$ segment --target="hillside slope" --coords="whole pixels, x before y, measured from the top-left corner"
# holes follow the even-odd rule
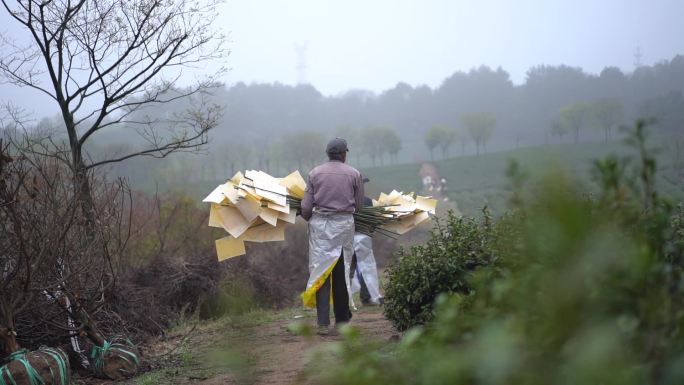
[[[525,172],[534,177],[550,172],[558,172],[562,170],[586,182],[588,192],[592,189],[590,171],[594,160],[613,154],[622,157],[634,155],[634,151],[621,143],[600,143],[555,145],[532,147],[473,156],[458,157],[433,162],[441,176],[447,179],[449,199],[457,203],[462,212],[467,215],[474,215],[486,205],[496,212],[500,212],[505,206],[510,189],[510,185],[506,175],[507,167],[512,160],[517,161]],[[381,191],[388,191],[394,188],[408,192],[422,190],[421,182],[417,175],[421,164],[404,164],[364,169],[363,173],[371,179],[368,190],[370,195],[376,195]],[[658,181],[660,190],[680,200],[684,199],[684,173],[674,166],[670,154],[660,145],[653,145],[658,158]]]

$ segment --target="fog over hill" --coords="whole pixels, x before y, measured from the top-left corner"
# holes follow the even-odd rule
[[[630,124],[638,118],[658,118],[652,130],[663,134],[674,135],[684,133],[684,55],[651,66],[642,66],[630,74],[613,67],[607,67],[597,75],[588,74],[580,68],[565,66],[539,66],[530,68],[525,84],[515,85],[506,71],[483,66],[467,72],[456,72],[444,80],[438,88],[416,87],[403,83],[380,93],[358,90],[337,96],[325,96],[311,85],[289,86],[277,83],[238,84],[231,87],[217,87],[211,100],[226,107],[220,126],[211,131],[209,145],[200,156],[177,156],[177,163],[171,162],[163,166],[181,168],[193,179],[219,179],[239,169],[258,168],[278,173],[297,168],[305,170],[325,157],[322,149],[326,140],[334,136],[346,137],[350,143],[350,162],[361,167],[393,163],[407,163],[545,144],[615,141],[620,124]],[[144,146],[144,143],[131,143],[125,126],[96,138],[97,152],[112,151],[120,146]],[[146,118],[176,113],[187,107],[189,101],[179,101],[144,112]],[[428,136],[439,133],[436,127],[447,131],[446,137],[436,139],[430,152]],[[490,118],[491,127],[478,127],[482,116]],[[119,167],[129,170],[142,170],[136,165],[130,162]],[[394,154],[390,144],[394,139],[399,145]],[[140,164],[155,165],[154,161],[142,159]]]

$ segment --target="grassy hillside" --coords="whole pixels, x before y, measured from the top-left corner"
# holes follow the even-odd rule
[[[464,156],[435,161],[434,164],[439,174],[448,180],[448,197],[466,215],[475,215],[486,205],[496,213],[501,213],[505,206],[510,193],[510,184],[506,176],[506,170],[511,160],[516,160],[525,172],[533,177],[561,170],[574,176],[585,182],[587,191],[592,191],[590,172],[594,160],[613,154],[623,157],[636,155],[635,151],[621,142],[605,143],[566,144],[531,147],[479,155]],[[366,168],[362,169],[363,174],[372,180],[367,186],[367,195],[375,197],[381,192],[388,192],[395,188],[406,192],[421,192],[422,187],[419,175],[421,163],[413,163]],[[667,140],[653,141],[653,149],[658,158],[658,190],[681,201],[684,197],[684,171],[674,166],[674,156],[668,148]],[[226,180],[205,180],[192,183],[171,183],[165,186],[158,186],[159,191],[177,190],[189,194],[199,201],[218,184]],[[150,185],[147,190],[154,193],[154,186]]]
[[[546,173],[564,171],[579,178],[587,183],[587,190],[592,191],[590,172],[594,160],[612,154],[622,157],[634,154],[632,150],[620,142],[607,144],[597,143],[574,145],[553,145],[536,147],[472,156],[460,157],[437,161],[435,165],[441,176],[447,178],[449,190],[447,194],[450,200],[455,202],[465,215],[475,215],[485,204],[498,213],[504,208],[509,195],[510,187],[506,174],[506,170],[511,160],[515,160],[521,165],[523,170],[533,177]],[[422,186],[418,174],[421,164],[410,164],[370,168],[362,171],[372,180],[368,190],[372,195],[395,188],[405,191],[420,191]],[[674,196],[680,200],[684,197],[684,182],[679,170],[674,167],[667,151],[662,150],[663,145],[654,146],[658,158],[660,191]]]

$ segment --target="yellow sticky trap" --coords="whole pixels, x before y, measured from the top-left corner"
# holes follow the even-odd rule
[[[403,197],[402,193],[395,190],[394,190],[388,195],[387,200],[390,204],[400,204]]]
[[[284,223],[277,226],[271,226],[270,224],[266,223],[258,226],[252,227],[245,232],[240,238],[241,240],[246,241],[262,243],[262,242],[285,241]]]
[[[281,206],[287,205],[286,189],[279,185],[275,184],[270,184],[259,182],[255,182],[255,193],[263,199],[273,202]]]
[[[286,197],[287,193],[287,189],[279,183],[279,180],[261,171],[250,170],[245,173],[246,178],[250,179],[257,195],[262,199],[268,200],[282,206],[287,205]]]
[[[261,199],[260,197],[257,193],[254,187],[248,184],[242,183],[239,186],[238,192],[238,196],[242,198],[245,197],[249,196],[255,199],[259,200]]]
[[[428,197],[418,196],[416,198],[416,208],[419,210],[425,211],[431,214],[435,214],[436,210],[437,200]]]
[[[406,217],[402,217],[399,221],[390,223],[382,226],[382,228],[395,233],[402,235],[406,233],[415,227],[414,223],[411,219]]]
[[[223,228],[222,220],[219,211],[221,207],[219,204],[212,203],[210,208],[209,223],[208,225],[211,227]]]
[[[241,235],[252,225],[253,221],[247,220],[236,207],[228,206],[219,206],[217,211],[218,217],[223,228],[233,237],[238,237]]]
[[[270,184],[276,184],[280,186],[278,178],[276,178],[262,171],[249,170],[251,171],[247,171],[246,176],[248,178],[255,182],[260,182]]]
[[[237,208],[245,219],[249,222],[251,222],[256,219],[259,215],[261,211],[261,202],[255,198],[249,195],[248,195],[241,199],[240,199],[236,205]]]
[[[290,194],[291,195],[300,199],[303,199],[306,187],[306,183],[304,179],[301,175],[299,171],[295,171],[280,180],[280,184],[287,188]]]
[[[421,211],[421,212],[411,216],[411,223],[415,226],[417,226],[421,224],[430,219],[429,213],[425,211]]]
[[[203,199],[203,202],[210,203],[221,204],[226,198],[222,192],[222,185],[220,185],[214,189],[208,196]]]
[[[387,209],[390,211],[408,213],[415,211],[415,204],[410,197],[403,195],[398,195],[392,202],[393,206]]]
[[[221,261],[238,256],[246,254],[246,251],[244,241],[229,236],[216,240],[215,243],[217,252],[218,260]]]
[[[282,213],[289,213],[290,211],[290,207],[288,204],[284,205],[280,205],[272,202],[266,202],[268,208]]]
[[[218,187],[220,188],[222,193],[232,204],[236,204],[237,203],[239,198],[238,193],[236,186],[229,182]]]
[[[242,181],[244,177],[242,173],[243,172],[238,171],[229,181],[233,183],[235,185],[239,185]]]
[[[278,219],[287,223],[294,224],[296,221],[296,210],[292,209],[287,212],[288,213],[279,212]]]
[[[279,215],[279,212],[266,207],[262,207],[260,212],[259,217],[272,226],[276,226],[277,224],[278,219]]]

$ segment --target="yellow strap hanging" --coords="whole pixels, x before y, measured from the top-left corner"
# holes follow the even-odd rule
[[[318,290],[322,287],[328,277],[330,276],[333,269],[337,263],[341,263],[339,257],[322,275],[318,277],[310,287],[304,291],[301,295],[302,300],[305,307],[314,308],[316,307],[316,294]],[[332,295],[332,289],[330,294],[330,298],[331,305],[333,300]],[[331,279],[331,283],[330,288],[332,288],[332,276]]]

